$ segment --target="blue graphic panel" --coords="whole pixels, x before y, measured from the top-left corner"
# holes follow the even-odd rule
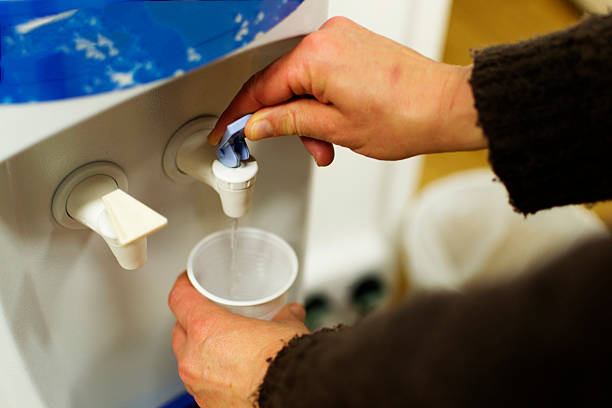
[[[217,59],[248,43],[261,33],[265,33],[297,8],[304,0],[218,0],[180,1],[60,0],[0,0],[0,104],[55,100],[123,89],[161,79],[179,75]]]

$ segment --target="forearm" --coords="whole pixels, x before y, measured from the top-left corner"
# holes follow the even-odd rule
[[[609,164],[612,151],[612,87],[612,15],[602,17],[593,17],[570,29],[522,43],[491,47],[475,53],[474,66],[471,81],[479,117],[479,123],[489,141],[490,159],[494,170],[507,187],[513,205],[522,213],[532,213],[541,209],[560,205],[598,201],[612,198],[612,168]]]
[[[612,303],[608,293],[612,286],[610,240],[584,246],[540,273],[511,284],[464,294],[442,294],[418,299],[390,313],[375,317],[351,329],[321,333],[295,340],[278,355],[269,369],[259,399],[261,408],[279,407],[412,407],[549,406],[558,402],[601,402],[608,397],[607,385],[602,381],[612,339],[612,325],[607,313]]]

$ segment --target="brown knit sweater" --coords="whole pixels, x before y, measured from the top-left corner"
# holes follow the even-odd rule
[[[571,405],[578,406],[612,406],[612,388],[604,378],[612,361],[612,239],[586,244],[538,272],[511,283],[460,294],[438,294],[416,299],[389,313],[375,316],[350,329],[322,331],[292,340],[272,362],[259,393],[260,407],[502,407]],[[510,192],[512,204],[521,212],[528,213],[553,206],[612,198],[612,49],[612,16],[590,18],[573,28],[523,43],[488,48],[475,54],[472,84],[481,126],[489,139],[491,164]]]
[[[479,123],[489,141],[491,165],[507,188],[514,206],[523,213],[532,213],[544,208],[562,205],[591,202],[612,198],[612,98],[612,15],[591,18],[568,30],[552,34],[524,43],[491,47],[475,53],[474,68],[471,81],[479,117]]]

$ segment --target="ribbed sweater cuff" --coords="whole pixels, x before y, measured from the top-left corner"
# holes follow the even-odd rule
[[[592,17],[569,29],[522,43],[490,47],[474,53],[474,66],[471,82],[479,115],[479,123],[488,139],[492,167],[509,191],[511,202],[519,212],[532,213],[544,208],[568,204],[591,202],[612,198],[612,125],[612,15]]]

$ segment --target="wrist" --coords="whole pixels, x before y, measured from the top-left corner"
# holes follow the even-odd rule
[[[472,70],[472,66],[449,66],[447,67],[452,70],[452,85],[449,89],[449,103],[447,107],[448,110],[444,127],[445,141],[444,151],[460,151],[475,150],[487,148],[488,144],[487,140],[481,128],[478,124],[478,111],[476,110],[475,101],[470,81]]]

